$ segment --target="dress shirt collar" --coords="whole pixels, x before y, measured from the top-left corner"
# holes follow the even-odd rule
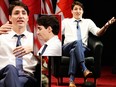
[[[13,38],[15,34],[18,34],[12,30],[9,32],[9,37],[12,38]],[[27,37],[28,35],[28,31],[26,29],[22,34],[26,35],[24,36]]]
[[[44,44],[48,44],[47,45],[51,44],[52,40],[53,42],[55,38],[58,38],[58,36],[56,35],[53,37]]]
[[[73,17],[72,20],[74,23],[76,19],[77,21],[80,20],[81,20],[82,22],[83,18],[78,19],[78,20]]]

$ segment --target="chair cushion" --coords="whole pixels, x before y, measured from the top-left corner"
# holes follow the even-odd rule
[[[64,56],[62,56],[61,60],[61,64],[65,65],[69,65],[70,58],[69,60],[70,57]],[[89,65],[93,65],[94,63],[94,57],[85,57],[85,64]]]

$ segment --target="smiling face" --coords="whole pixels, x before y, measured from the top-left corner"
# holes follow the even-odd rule
[[[23,7],[19,6],[15,6],[12,11],[12,13],[13,14],[9,15],[9,19],[12,23],[13,27],[17,29],[21,28],[25,28],[27,24],[28,20],[28,16],[27,12]]]
[[[77,5],[75,5],[71,11],[73,16],[75,19],[79,19],[82,18],[83,12],[83,8],[81,6]]]

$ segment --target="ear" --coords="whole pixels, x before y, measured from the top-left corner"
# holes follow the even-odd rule
[[[28,16],[27,21],[29,21],[29,17]]]
[[[82,13],[83,15],[84,11],[84,9]]]
[[[11,16],[9,14],[9,21],[11,21]]]
[[[50,25],[48,28],[48,31],[49,33],[52,32],[52,29]]]

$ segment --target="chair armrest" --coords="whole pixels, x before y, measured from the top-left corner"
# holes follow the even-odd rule
[[[95,71],[96,75],[99,75],[101,74],[101,58],[102,54],[103,46],[102,42],[97,38],[95,37],[89,37],[88,44],[88,45],[91,50],[92,54],[94,57],[94,63],[95,69],[96,73]],[[96,76],[98,77],[100,76]],[[100,74],[98,74],[98,73],[99,73]]]
[[[40,83],[41,79],[40,77],[41,75],[41,63],[39,61],[35,68],[34,77],[37,81],[37,85],[36,83],[37,87],[39,87],[41,85],[41,81]]]
[[[101,49],[103,49],[103,44],[102,43],[98,38],[94,37],[89,37],[88,42],[88,47],[93,51],[91,52],[99,51]],[[102,51],[103,50],[101,50],[101,51]]]

